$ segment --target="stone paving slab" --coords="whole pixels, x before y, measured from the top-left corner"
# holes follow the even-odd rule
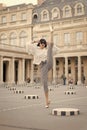
[[[25,93],[21,95],[17,95],[13,94],[13,92],[8,90],[7,88],[1,87],[0,88],[0,130],[87,130],[87,88],[83,87],[80,86],[80,87],[75,86],[76,95],[66,95],[65,96],[64,91],[67,91],[67,87],[63,86],[61,86],[57,88],[54,88],[54,91],[50,91],[50,95],[51,103],[49,108],[45,108],[45,101],[43,89],[44,88],[38,89],[27,87],[22,87],[22,89],[24,92]],[[76,108],[80,110],[80,115],[67,117],[55,116],[51,114],[52,109],[57,108]],[[37,100],[26,100],[24,99],[24,95],[28,95],[29,94],[34,94],[39,96],[39,99]],[[21,90],[21,87],[19,87],[17,88]]]

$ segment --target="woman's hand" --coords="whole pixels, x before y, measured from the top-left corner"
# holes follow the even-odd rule
[[[37,43],[40,41],[35,41],[35,40],[31,42],[32,44]]]
[[[50,32],[52,33],[53,31],[53,26],[51,25],[49,25]]]

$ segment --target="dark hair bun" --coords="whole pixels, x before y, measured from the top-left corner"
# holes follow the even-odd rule
[[[40,39],[37,45],[38,46],[40,46],[40,44],[45,44],[45,47],[47,47],[47,43],[45,39]]]

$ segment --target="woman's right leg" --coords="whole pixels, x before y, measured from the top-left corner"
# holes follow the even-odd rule
[[[48,46],[47,58],[48,70],[48,72],[51,68],[52,70],[53,62],[53,51],[52,53],[53,46],[51,45]]]

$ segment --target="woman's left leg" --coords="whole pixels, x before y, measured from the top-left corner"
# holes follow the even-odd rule
[[[48,67],[47,63],[45,64],[43,64],[41,68],[41,79],[44,89],[45,96],[46,102],[46,107],[49,107],[49,100],[48,93],[49,95],[48,86]]]

